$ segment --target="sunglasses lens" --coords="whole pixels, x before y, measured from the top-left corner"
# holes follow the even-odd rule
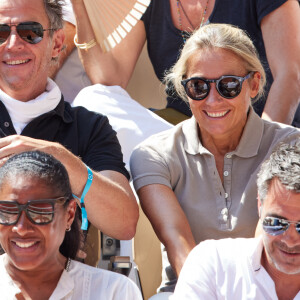
[[[36,22],[25,22],[18,25],[17,26],[17,31],[19,36],[25,41],[31,44],[36,44],[40,42],[42,40],[43,36],[43,28],[41,24]]]
[[[287,230],[289,226],[289,223],[286,221],[278,218],[272,217],[266,217],[263,221],[263,223],[262,223],[264,231],[271,235],[276,236],[281,234]]]
[[[10,30],[11,31],[9,26],[5,24],[0,24],[0,45],[2,44],[6,41],[10,34]]]
[[[19,210],[17,205],[13,203],[0,203],[0,224],[5,225],[9,225],[14,223],[18,218],[19,214]]]
[[[219,81],[218,85],[218,89],[222,96],[229,99],[238,96],[241,90],[241,84],[238,79],[237,79],[233,77],[226,77]]]
[[[187,94],[191,99],[198,100],[202,100],[207,97],[207,96],[209,92],[209,88],[208,84],[204,81],[200,79],[190,79],[186,84],[186,85],[185,89]]]
[[[39,224],[46,224],[50,223],[53,219],[54,213],[54,208],[53,203],[45,202],[41,202],[37,203],[33,203],[27,206],[27,214],[34,223]]]

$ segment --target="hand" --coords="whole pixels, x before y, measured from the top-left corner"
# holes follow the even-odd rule
[[[32,138],[20,135],[13,135],[5,137],[0,139],[0,166],[11,156],[25,151],[30,151],[39,150],[53,155],[61,146],[57,143]]]

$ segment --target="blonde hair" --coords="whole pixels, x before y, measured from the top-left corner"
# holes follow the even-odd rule
[[[180,82],[186,78],[188,63],[191,56],[196,52],[200,50],[214,49],[218,48],[230,51],[242,59],[247,72],[259,72],[261,76],[258,93],[255,99],[257,99],[263,95],[266,82],[266,75],[262,63],[261,63],[256,49],[253,43],[247,34],[242,30],[234,26],[226,24],[208,24],[195,31],[187,41],[182,50],[180,57],[165,78],[165,83],[168,84],[174,85],[176,91],[182,99],[186,101],[188,100],[184,89]]]

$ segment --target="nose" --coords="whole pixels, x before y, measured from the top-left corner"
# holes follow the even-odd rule
[[[15,26],[11,26],[11,31],[9,37],[7,39],[6,43],[6,47],[8,50],[19,49],[23,49],[25,41],[22,40],[18,34]]]
[[[222,98],[221,96],[218,92],[216,88],[216,84],[214,83],[210,83],[210,90],[208,95],[205,100],[206,104],[211,105],[218,104],[221,100],[222,102]]]
[[[291,224],[288,229],[288,230],[283,233],[283,238],[284,242],[287,246],[291,248],[296,246],[296,245],[300,246],[300,235],[296,230],[296,224]]]
[[[18,222],[13,226],[12,231],[17,233],[21,236],[25,236],[27,233],[32,232],[33,232],[33,225],[27,217],[24,211],[22,211],[20,216]]]

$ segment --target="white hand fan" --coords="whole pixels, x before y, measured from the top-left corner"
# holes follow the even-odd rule
[[[108,51],[114,47],[122,40],[142,16],[150,2],[150,0],[84,0],[84,2],[88,15],[94,31],[95,36],[103,51]]]

